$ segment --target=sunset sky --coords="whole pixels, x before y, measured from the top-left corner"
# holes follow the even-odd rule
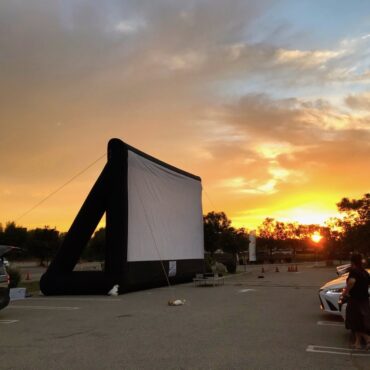
[[[370,2],[339,0],[262,1],[232,0],[165,1],[81,0],[3,0],[0,4],[0,222],[13,221],[28,227],[47,225],[67,230],[104,165],[104,158],[25,217],[18,219],[27,210],[105,153],[108,139],[116,137],[162,160],[202,177],[205,193],[203,199],[204,212],[224,210],[237,227],[255,228],[266,217],[306,223],[319,223],[337,214],[336,203],[344,196],[360,198],[370,187]]]

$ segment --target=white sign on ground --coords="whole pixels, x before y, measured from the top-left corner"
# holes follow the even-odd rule
[[[12,288],[9,290],[9,294],[11,301],[23,299],[27,298],[26,297],[26,288]]]

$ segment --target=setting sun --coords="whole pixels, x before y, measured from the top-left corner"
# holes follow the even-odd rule
[[[317,232],[315,233],[311,236],[312,241],[316,243],[319,243],[322,238],[322,236],[318,233]]]

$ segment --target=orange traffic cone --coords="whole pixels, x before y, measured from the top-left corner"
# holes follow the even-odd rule
[[[263,266],[261,269],[261,273],[264,273],[265,271]]]
[[[279,272],[279,269],[277,265],[275,271],[275,272]]]

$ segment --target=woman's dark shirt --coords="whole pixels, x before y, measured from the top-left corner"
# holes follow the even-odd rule
[[[349,279],[353,277],[356,281],[349,293],[351,297],[360,300],[365,300],[369,298],[368,287],[370,283],[370,278],[369,274],[365,269],[361,268],[352,268],[349,273],[348,278]]]

